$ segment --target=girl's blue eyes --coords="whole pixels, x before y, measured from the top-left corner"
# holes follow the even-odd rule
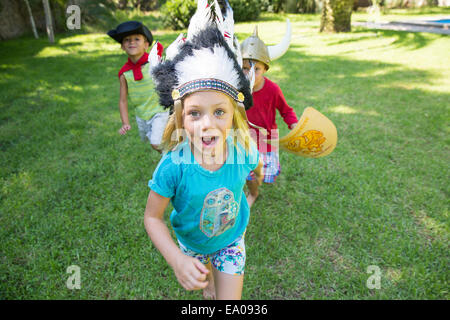
[[[225,114],[225,111],[224,111],[220,109],[216,110],[214,112],[215,117],[216,116],[221,116]],[[200,112],[198,111],[190,111],[189,114],[190,115],[193,117],[198,117],[200,116]]]

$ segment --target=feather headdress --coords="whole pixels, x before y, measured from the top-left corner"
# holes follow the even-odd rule
[[[168,49],[170,54],[167,60],[152,68],[152,74],[156,84],[156,90],[160,97],[160,104],[167,108],[172,108],[175,100],[181,99],[187,95],[196,91],[216,90],[228,95],[247,110],[253,105],[250,83],[242,70],[242,59],[240,53],[240,48],[234,35],[234,23],[232,11],[227,0],[223,1],[223,13],[217,0],[210,4],[205,0],[198,0],[197,12],[191,18],[186,40],[180,35],[177,39]]]

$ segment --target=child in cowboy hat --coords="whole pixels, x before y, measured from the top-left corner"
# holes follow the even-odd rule
[[[122,126],[119,130],[119,134],[123,135],[131,129],[128,114],[128,101],[135,107],[136,119],[141,139],[144,141],[148,139],[153,149],[159,150],[163,132],[166,125],[169,113],[163,109],[158,102],[158,98],[154,91],[154,85],[151,77],[149,68],[152,68],[147,51],[153,42],[153,38],[149,29],[140,22],[134,21],[128,21],[118,25],[116,29],[110,30],[107,34],[121,44],[121,48],[128,54],[128,60],[120,70],[118,75],[120,84],[119,110],[122,121]],[[161,58],[163,47],[157,42],[154,47],[157,56]]]

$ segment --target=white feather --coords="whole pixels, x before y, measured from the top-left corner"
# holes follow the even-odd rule
[[[218,79],[224,81],[237,88],[239,81],[239,76],[237,71],[234,67],[233,60],[229,58],[225,48],[218,45],[214,46],[212,52],[210,48],[206,48],[198,50],[194,50],[192,56],[187,56],[184,60],[179,62],[176,66],[176,70],[179,84],[184,84],[190,81],[201,79],[210,78]]]
[[[187,34],[187,41],[191,40],[198,32],[202,30],[210,24],[210,11],[211,7],[209,5],[207,0],[197,0],[197,8],[195,14],[191,18],[188,29]]]
[[[235,51],[233,46],[234,44],[234,22],[233,11],[228,1],[226,0],[226,11],[224,16],[222,19],[222,26],[225,39],[230,48],[234,51]]]
[[[158,56],[158,41],[156,41],[151,50],[148,57],[148,61],[150,65],[149,72],[151,74],[152,69],[156,66],[161,62],[161,58],[162,57]]]
[[[236,36],[234,36],[234,40],[233,43],[234,47],[233,47],[236,57],[238,64],[242,69],[243,61],[242,55],[239,42]]]
[[[220,7],[220,6],[217,1],[218,0],[214,0],[214,9],[216,17],[217,17],[217,21],[216,21],[219,28],[219,30],[223,31],[223,23],[224,17],[223,19],[222,13]]]
[[[177,37],[178,38],[174,41],[167,47],[166,52],[166,60],[172,60],[178,53],[181,46],[184,42],[183,38],[184,36],[184,34],[182,33]]]
[[[250,88],[251,92],[253,92],[253,88],[255,81],[255,63],[253,61],[249,60],[251,67],[247,75],[246,76],[250,83]]]

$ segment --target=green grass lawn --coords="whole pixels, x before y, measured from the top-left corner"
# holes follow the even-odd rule
[[[253,207],[246,237],[247,260],[243,299],[449,299],[449,203],[450,37],[442,35],[359,29],[343,34],[318,34],[319,15],[288,15],[293,24],[292,44],[286,55],[272,64],[267,76],[279,84],[287,100],[300,116],[305,107],[313,106],[331,119],[338,129],[339,143],[331,155],[318,159],[304,159],[281,153],[282,172],[275,185],[262,187],[261,196]],[[24,38],[0,42],[0,180],[0,299],[201,299],[200,292],[186,292],[178,283],[172,271],[147,237],[143,224],[143,214],[149,190],[147,184],[160,157],[139,139],[132,111],[130,116],[133,128],[126,136],[119,136],[118,87],[117,72],[126,59],[119,46],[104,34],[68,34],[57,36],[57,43],[51,46],[46,39]],[[261,38],[272,45],[283,37],[285,16],[263,15],[258,25]],[[67,290],[67,269],[71,264],[81,267],[81,290]],[[369,265],[379,266],[381,273],[381,289],[369,289],[366,285]],[[166,46],[178,36],[176,32],[157,30],[154,37]],[[254,23],[240,23],[235,28],[240,41],[252,33]],[[148,21],[160,26],[159,16],[147,16]],[[289,131],[279,118],[281,135]],[[366,14],[355,14],[354,19],[366,19]]]

